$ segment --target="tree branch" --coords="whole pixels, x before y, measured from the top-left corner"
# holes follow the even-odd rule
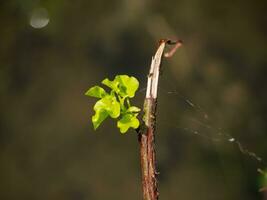
[[[141,162],[142,179],[143,199],[146,200],[157,200],[159,195],[157,184],[157,176],[155,154],[155,139],[156,117],[157,97],[158,83],[159,73],[161,62],[161,60],[166,44],[170,45],[175,44],[174,48],[168,52],[163,55],[170,58],[181,45],[183,43],[180,41],[173,41],[164,39],[161,40],[158,48],[155,54],[152,58],[149,74],[148,73],[146,96],[144,102],[144,122],[143,127],[140,128],[139,133],[140,152]]]

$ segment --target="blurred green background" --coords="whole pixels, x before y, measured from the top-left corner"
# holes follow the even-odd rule
[[[258,168],[264,169],[266,166],[241,152],[237,142],[228,142],[232,136],[246,148],[267,160],[267,133],[267,28],[266,1],[236,1],[186,0],[174,1],[130,0],[126,1],[82,0],[71,1],[55,0],[38,1],[34,0],[1,0],[0,5],[0,150],[0,199],[7,200],[25,199],[30,200],[84,200],[123,199],[132,200],[141,199],[139,148],[136,134],[132,129],[127,135],[121,135],[113,120],[107,120],[97,131],[93,131],[90,120],[93,112],[94,99],[84,96],[84,92],[90,87],[97,84],[106,77],[113,79],[115,74],[126,74],[136,76],[140,81],[140,89],[134,103],[142,108],[147,75],[152,55],[156,49],[158,38],[181,38],[185,44],[170,60],[164,60],[159,95],[157,129],[157,154],[159,174],[160,199],[241,200],[264,199],[263,193],[257,192],[261,186]]]

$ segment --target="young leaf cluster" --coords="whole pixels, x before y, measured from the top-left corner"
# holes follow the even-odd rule
[[[139,86],[139,82],[135,77],[126,75],[117,75],[114,80],[104,79],[101,83],[111,89],[109,93],[105,91],[105,89],[99,86],[94,86],[89,89],[85,94],[87,96],[94,97],[99,99],[94,106],[95,113],[92,117],[92,121],[95,131],[99,127],[102,122],[108,117],[115,118],[113,119],[118,119],[117,123],[117,127],[119,128],[121,133],[126,133],[129,128],[133,128],[135,129],[139,127],[139,121],[137,117],[140,110],[139,108],[130,104],[130,98],[133,98]]]

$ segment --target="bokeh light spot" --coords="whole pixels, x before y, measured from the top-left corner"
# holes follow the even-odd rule
[[[47,9],[43,8],[36,8],[32,13],[30,20],[30,25],[34,28],[39,29],[43,28],[47,26],[50,20],[49,17]]]

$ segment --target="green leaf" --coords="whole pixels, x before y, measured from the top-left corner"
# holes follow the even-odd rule
[[[113,90],[117,93],[119,93],[119,88],[118,87],[119,83],[118,80],[115,80],[111,81],[107,78],[103,80],[102,83],[103,84],[107,86]]]
[[[84,94],[87,96],[95,97],[98,98],[102,98],[108,94],[106,92],[102,87],[96,86],[92,87]]]
[[[102,109],[99,109],[95,111],[95,115],[92,116],[92,121],[95,131],[99,126],[108,116],[108,112],[106,110]]]
[[[106,96],[96,102],[95,107],[94,105],[95,114],[92,118],[92,122],[94,126],[94,130],[95,129],[105,120],[107,116],[110,116],[112,118],[116,118],[120,116],[120,105],[118,101],[117,103],[116,97],[112,95],[106,95]]]
[[[120,103],[118,102],[117,101],[115,96],[111,95],[108,95],[103,98],[97,101],[94,107],[94,110],[106,110],[110,116],[110,117],[115,118],[119,117],[120,113]]]
[[[121,119],[117,122],[117,126],[120,130],[121,133],[123,133],[127,132],[128,129],[132,127],[133,128],[135,129],[139,127],[139,120],[136,118],[137,114],[133,115],[134,114],[126,114],[124,115],[123,115]]]
[[[127,75],[118,75],[114,78],[119,82],[119,89],[120,95],[125,96],[127,96],[131,98],[134,97],[135,93],[139,86],[139,84],[138,80],[134,77],[130,77]]]
[[[261,188],[260,187],[260,191],[262,191],[266,190],[267,186],[267,171],[266,170],[258,169],[258,171],[260,174],[259,180],[259,184]]]
[[[135,112],[139,112],[141,109],[135,106],[132,106],[128,108],[127,111],[128,112],[134,113]]]
[[[134,77],[130,77],[127,75],[117,75],[113,81],[111,81],[108,79],[107,78],[102,81],[102,83],[110,88],[118,94],[123,97],[130,97],[130,98],[134,97],[135,93],[139,86],[139,84],[138,80]]]

